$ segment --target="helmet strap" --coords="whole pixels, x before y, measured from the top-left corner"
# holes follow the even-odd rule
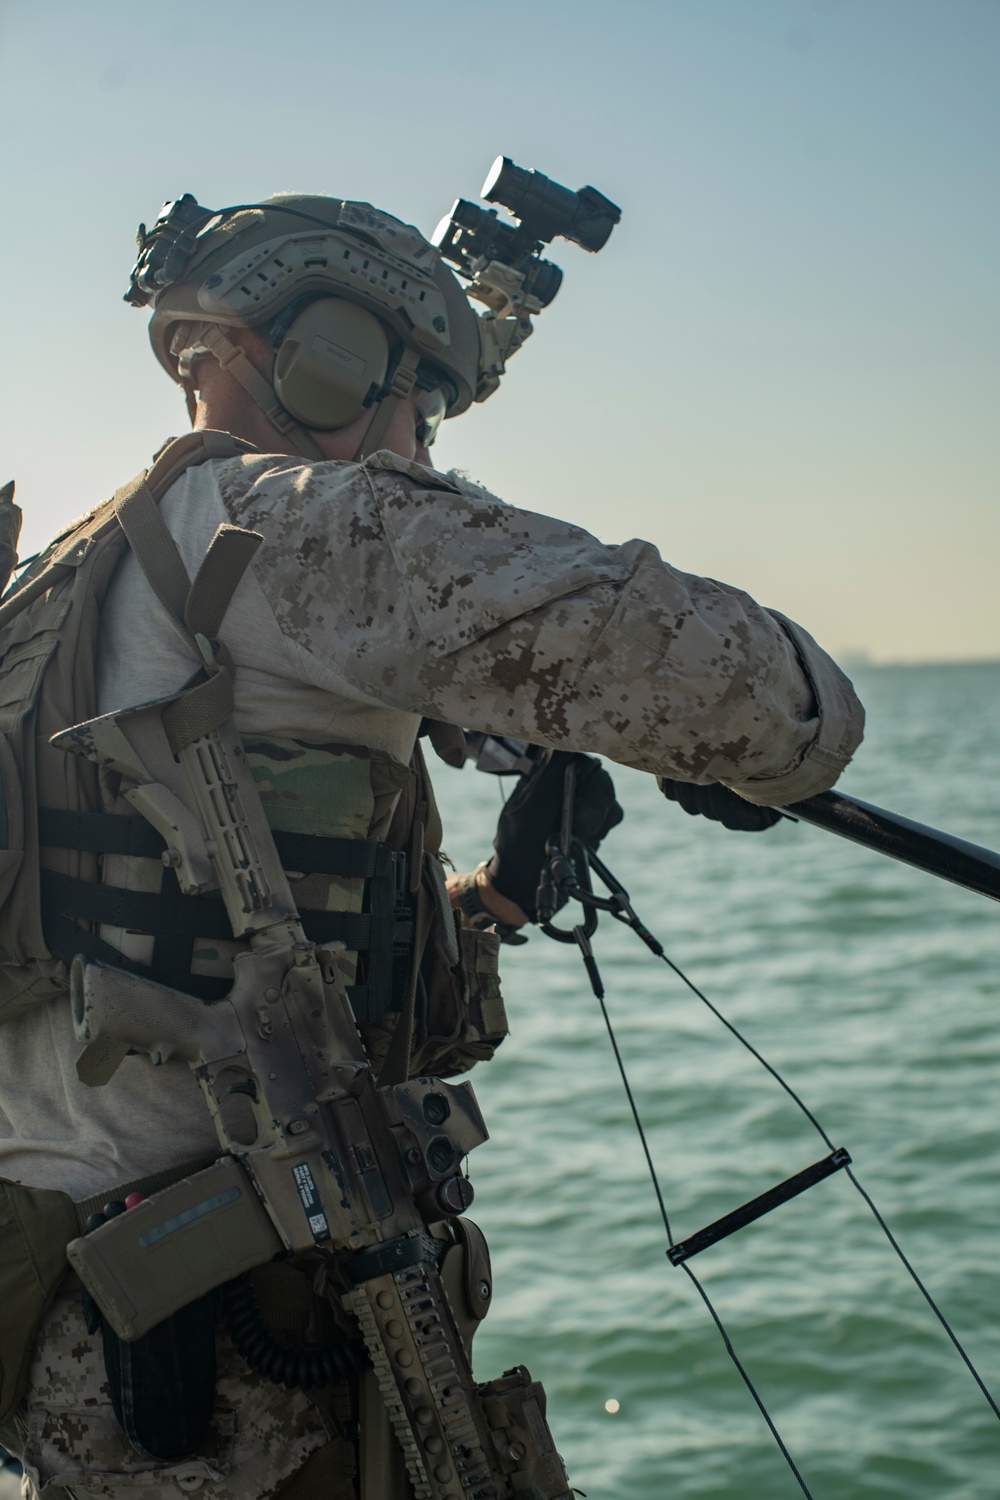
[[[379,404],[354,456],[354,461],[360,463],[377,451],[387,431],[396,409],[413,389],[420,360],[420,353],[413,348],[405,347],[392,375],[390,391]]]
[[[324,455],[307,431],[295,422],[278,400],[272,388],[250,361],[242,349],[228,338],[217,325],[209,325],[201,331],[200,340],[216,359],[222,368],[235,378],[271,424],[286,441],[292,443],[301,455],[316,460],[322,460]]]

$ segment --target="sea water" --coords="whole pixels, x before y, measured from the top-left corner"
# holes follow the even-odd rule
[[[670,956],[797,1090],[853,1166],[993,1393],[1000,1399],[999,905],[804,824],[784,824],[764,834],[735,834],[666,803],[649,777],[611,767],[626,818],[600,849]],[[523,1362],[548,1390],[549,1417],[574,1484],[595,1500],[780,1500],[801,1494],[688,1277],[665,1260],[665,1233],[600,1013],[576,950],[533,933],[527,946],[503,949],[504,986],[512,1032],[495,1059],[473,1077],[493,1137],[470,1158],[477,1218],[491,1242],[497,1296],[475,1343],[479,1379]],[[847,1176],[840,1172],[691,1261],[815,1500],[995,1500],[1000,1494],[1000,1425]],[[614,1025],[653,1154],[673,1232],[679,1240],[828,1154],[828,1148],[778,1085],[637,938],[605,917],[593,939]],[[854,795],[984,845],[1000,848],[1000,664],[866,669],[856,679],[869,715],[866,741],[839,786]],[[446,824],[446,848],[461,869],[487,855],[505,781],[444,768],[435,776]]]

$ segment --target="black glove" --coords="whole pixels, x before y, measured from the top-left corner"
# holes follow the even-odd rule
[[[700,815],[721,823],[728,829],[739,831],[764,831],[782,820],[782,813],[777,809],[750,803],[720,783],[702,785],[660,777],[658,781],[665,798],[677,802],[689,816]]]
[[[546,857],[547,840],[558,833],[561,825],[564,775],[571,762],[576,764],[576,783],[573,810],[573,835],[595,849],[606,834],[624,818],[610,777],[598,760],[585,754],[556,751],[547,760],[521,778],[501,812],[494,842],[495,855],[487,868],[492,886],[534,920],[536,894]]]

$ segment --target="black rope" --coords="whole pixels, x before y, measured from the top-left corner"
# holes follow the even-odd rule
[[[811,1500],[812,1496],[803,1477],[779,1433],[768,1411],[758,1393],[747,1371],[738,1356],[730,1338],[715,1308],[702,1285],[688,1264],[684,1262],[682,1266],[700,1295],[717,1328],[729,1356],[738,1371],[757,1406],[782,1455],[804,1494]]]
[[[846,1174],[867,1204],[890,1244],[938,1320],[969,1371],[994,1414],[1000,1419],[1000,1409],[973,1364],[966,1351],[901,1247],[872,1199],[850,1168],[846,1168]]]
[[[731,1339],[705,1289],[688,1264],[684,1261],[683,1268],[694,1285],[715,1323],[727,1352],[761,1414],[776,1444],[807,1500],[814,1500],[803,1477],[768,1411],[747,1370],[738,1356]],[[673,1247],[675,1243],[658,1176],[607,1006],[602,986],[599,981],[594,987],[632,1115],[642,1147],[667,1237],[669,1246]]]
[[[833,1142],[815,1116],[796,1092],[768,1061],[666,954],[661,953],[662,960],[706,1006],[740,1043],[771,1075],[807,1118],[832,1152],[835,1148]]]
[[[596,925],[597,910],[605,910],[638,935],[646,947],[667,965],[755,1059],[769,1073],[801,1111],[833,1154],[837,1154],[833,1142],[815,1115],[781,1074],[671,959],[632,908],[626,891],[590,848],[575,839],[574,844],[582,856],[584,870],[593,867],[611,893],[610,899],[595,897],[587,877],[581,877],[566,860],[559,869],[552,850],[551,868],[553,881],[590,911],[587,922],[569,932],[553,931],[543,923],[542,930],[549,936],[578,943],[594,994],[598,1000],[653,1185],[670,1250],[675,1244],[661,1189],[647,1139],[606,1004],[605,993],[589,940]],[[940,1308],[900,1246],[873,1200],[848,1166],[847,1175],[871,1211],[888,1242],[950,1340],[994,1414],[1000,1419],[1000,1409]],[[682,1264],[711,1315],[731,1359],[758,1408],[781,1453],[807,1500],[813,1500],[804,1480],[757,1391],[704,1287],[683,1259]]]
[[[964,1347],[931,1293],[902,1249],[885,1219],[853,1171],[848,1167],[846,1173],[873,1215],[891,1247],[950,1340],[995,1416],[1000,1420],[1000,1407],[988,1389]],[[778,1072],[664,952],[662,959],[683,982],[712,1012],[741,1044],[775,1079],[814,1127],[826,1144],[833,1150],[833,1143],[817,1119],[794,1090]]]
[[[646,1134],[630,1084],[603,993],[597,996],[629,1105],[638,1133],[657,1200],[661,1216],[670,1248],[674,1246],[675,1242],[657,1173],[653,1161]]]

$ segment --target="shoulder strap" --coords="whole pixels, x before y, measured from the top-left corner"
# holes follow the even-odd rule
[[[199,430],[171,443],[159,454],[151,469],[124,487],[115,495],[114,512],[150,587],[166,611],[176,632],[208,677],[195,685],[164,712],[164,722],[174,751],[224,722],[232,712],[232,662],[228,652],[214,641],[239,582],[263,538],[258,533],[222,523],[213,536],[193,583],[173,538],[159,510],[159,500],[187,468],[208,459],[257,450],[225,433]]]
[[[209,429],[198,429],[169,440],[155,455],[153,463],[144,476],[159,498],[187,468],[213,459],[234,457],[244,453],[258,452],[254,445],[225,432]]]
[[[199,430],[170,441],[157,456],[151,468],[115,493],[113,508],[153,590],[173,619],[184,622],[194,590],[177,547],[157,508],[165,493],[188,468],[212,459],[258,451],[252,445],[229,434],[212,430]],[[214,634],[220,625],[238,583],[260,539],[249,550],[236,539],[257,536],[234,526],[221,525],[213,538],[198,575],[208,566],[194,605],[195,621],[186,621],[188,632]],[[204,624],[215,627],[204,631]]]
[[[225,458],[256,450],[253,445],[225,433],[209,430],[198,430],[170,440],[157,455],[152,466],[116,492],[114,497],[57,538],[20,585],[16,583],[0,607],[0,628],[20,613],[36,598],[71,573],[79,564],[96,538],[113,518],[121,502],[133,492],[145,486],[151,491],[155,503],[187,468],[215,458]],[[172,553],[176,555],[176,546],[164,527]],[[190,587],[184,571],[184,598]],[[184,569],[178,554],[175,561]],[[180,584],[175,572],[175,586]]]

